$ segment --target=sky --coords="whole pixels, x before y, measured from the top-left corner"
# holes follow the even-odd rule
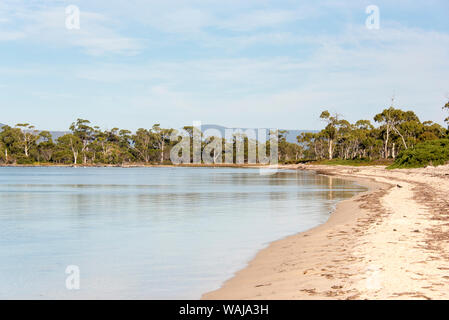
[[[449,98],[449,0],[409,1],[404,0],[368,1],[221,0],[111,0],[77,1],[0,0],[0,122],[12,125],[26,121],[40,129],[65,130],[78,118],[87,119],[106,130],[115,127],[131,129],[149,128],[155,123],[176,128],[198,121],[232,127],[299,129],[318,129],[324,126],[318,117],[323,109],[338,113],[351,122],[361,119],[369,119],[390,105],[393,95],[396,107],[414,110],[422,120],[431,120],[442,124],[445,117],[442,107]],[[370,4],[379,8],[379,29],[367,28],[366,21],[371,14],[365,10]],[[79,8],[79,28],[73,28],[72,12],[65,12],[71,4]]]

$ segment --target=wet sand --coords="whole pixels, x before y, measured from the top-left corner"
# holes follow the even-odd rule
[[[387,170],[383,167],[359,167],[296,165],[283,168],[311,170],[352,180],[368,187],[369,191],[362,193],[351,199],[340,202],[326,223],[315,228],[274,242],[259,252],[252,261],[219,289],[205,294],[202,299],[449,299],[449,166],[402,170]]]

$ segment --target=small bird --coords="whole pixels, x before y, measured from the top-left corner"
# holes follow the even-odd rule
[[[398,188],[402,188],[402,186],[398,184],[397,185]]]

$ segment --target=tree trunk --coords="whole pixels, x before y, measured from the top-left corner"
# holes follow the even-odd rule
[[[329,147],[328,151],[329,155],[329,160],[332,160],[333,156],[333,140],[331,139],[329,139]]]
[[[388,157],[388,149],[389,133],[389,127],[387,124],[387,130],[385,143],[384,150],[384,158],[387,159]]]
[[[75,149],[73,143],[72,139],[70,139],[70,142],[72,151],[74,158],[74,165],[78,164],[77,163],[77,158],[78,154]]]
[[[403,136],[395,126],[394,129],[395,131],[401,138],[405,149],[408,149],[406,142]]]
[[[162,139],[161,146],[161,156],[160,163],[162,164],[164,160],[164,139]]]
[[[85,139],[83,142],[83,147],[82,151],[83,155],[83,164],[86,164],[87,162],[87,157],[86,153],[87,149],[87,143],[88,143]]]

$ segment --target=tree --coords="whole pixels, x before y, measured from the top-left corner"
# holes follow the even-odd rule
[[[368,156],[370,159],[372,156],[372,151],[375,143],[375,139],[374,139],[372,134],[374,127],[369,120],[358,120],[354,126],[354,135],[357,140],[357,152],[360,158],[364,158]]]
[[[148,163],[150,161],[151,155],[152,145],[153,139],[152,135],[150,131],[142,128],[141,128],[137,130],[136,134],[132,136],[132,139],[134,144],[134,148],[137,152],[141,159]]]
[[[331,161],[333,158],[333,149],[334,143],[338,136],[338,128],[340,124],[339,115],[337,114],[331,115],[328,110],[321,112],[320,118],[324,120],[327,124],[327,126],[322,130],[323,136],[327,137],[328,143],[328,157]]]
[[[444,128],[440,125],[431,121],[424,121],[422,124],[422,129],[418,138],[419,143],[420,142],[439,139],[444,138],[446,134],[446,129]]]
[[[317,144],[315,140],[316,140],[317,134],[312,132],[302,132],[301,134],[297,136],[297,141],[302,148],[306,157],[313,158],[317,158],[318,153],[317,152]]]
[[[3,148],[4,160],[6,163],[10,162],[13,155],[18,153],[21,150],[20,139],[21,130],[17,128],[13,128],[7,125],[2,127],[2,130],[0,134],[0,140]]]
[[[282,160],[280,159],[285,159],[287,155],[288,144],[289,144],[286,139],[286,136],[288,131],[286,130],[278,130],[278,161]]]
[[[174,129],[164,129],[157,123],[149,129],[139,129],[134,134],[128,130],[116,128],[102,131],[98,126],[91,127],[89,120],[78,119],[69,126],[71,131],[54,142],[49,131],[38,132],[34,127],[26,123],[20,123],[14,127],[4,126],[0,128],[0,162],[5,163],[30,163],[44,161],[52,163],[101,163],[114,164],[138,161],[163,163],[168,152],[178,141],[169,141]],[[367,120],[359,120],[354,123],[341,119],[338,114],[331,114],[326,110],[321,113],[320,117],[326,124],[320,132],[303,132],[297,138],[297,143],[291,143],[286,140],[287,131],[278,131],[278,160],[286,162],[298,160],[302,158],[319,160],[327,158],[356,159],[400,158],[406,154],[412,155],[417,145],[423,143],[433,145],[434,141],[446,138],[449,131],[442,126],[431,121],[421,122],[413,111],[404,111],[393,107],[394,98],[390,107],[375,115],[373,120],[380,125],[375,126]],[[209,156],[210,161],[217,163],[224,159],[242,163],[255,161],[263,162],[270,147],[270,141],[257,145],[254,137],[243,134],[236,133],[227,140],[215,137],[205,137],[197,127],[187,126],[183,128],[188,136],[180,139],[190,140],[190,160],[198,161],[201,155]],[[252,160],[254,149],[258,159]],[[449,111],[449,102],[442,108]],[[449,124],[449,116],[445,121]]]
[[[59,151],[63,153],[68,150],[72,153],[73,157],[73,162],[76,166],[79,154],[83,149],[83,143],[81,139],[77,136],[73,134],[65,134],[65,135],[58,138],[58,146],[60,150]]]
[[[70,129],[72,132],[74,136],[78,137],[82,144],[81,152],[83,156],[83,164],[87,164],[87,155],[89,144],[93,141],[94,137],[93,138],[94,129],[88,125],[90,121],[82,119],[77,119],[77,121],[71,124]]]
[[[415,121],[419,122],[418,117],[411,111],[405,112],[399,109],[395,109],[393,106],[394,99],[392,99],[392,105],[389,109],[384,109],[382,113],[377,114],[374,118],[375,121],[381,123],[384,128],[385,132],[384,141],[384,158],[388,158],[388,148],[391,134],[396,133],[400,137],[404,147],[406,150],[408,147],[405,138],[400,129],[400,125],[408,121]],[[394,151],[394,146],[392,152],[392,157],[395,158]]]
[[[164,149],[166,144],[170,142],[170,137],[173,131],[173,129],[164,129],[160,127],[160,124],[154,124],[151,130],[150,130],[153,136],[155,143],[156,148],[159,149],[160,153],[160,163],[164,163]]]
[[[55,150],[55,145],[53,142],[50,132],[46,131],[43,131],[39,133],[40,142],[37,147],[38,155],[38,156],[43,158],[46,162],[50,161]],[[39,161],[41,160],[38,158],[38,162]]]
[[[130,162],[130,161],[134,160],[134,156],[132,152],[133,148],[131,146],[132,136],[132,132],[128,130],[123,129],[118,132],[119,139],[118,143],[122,157],[122,161],[126,161]]]
[[[20,129],[19,140],[20,138],[20,143],[24,151],[25,157],[29,158],[29,153],[31,148],[35,145],[36,141],[39,139],[38,132],[35,128],[34,126],[30,125],[27,123],[20,123],[15,125],[17,126],[16,127]]]
[[[7,126],[3,126],[1,131],[0,134],[0,146],[1,148],[3,161],[7,163],[9,159],[8,160],[9,149],[13,140],[14,139],[11,139],[10,131],[11,127]]]

